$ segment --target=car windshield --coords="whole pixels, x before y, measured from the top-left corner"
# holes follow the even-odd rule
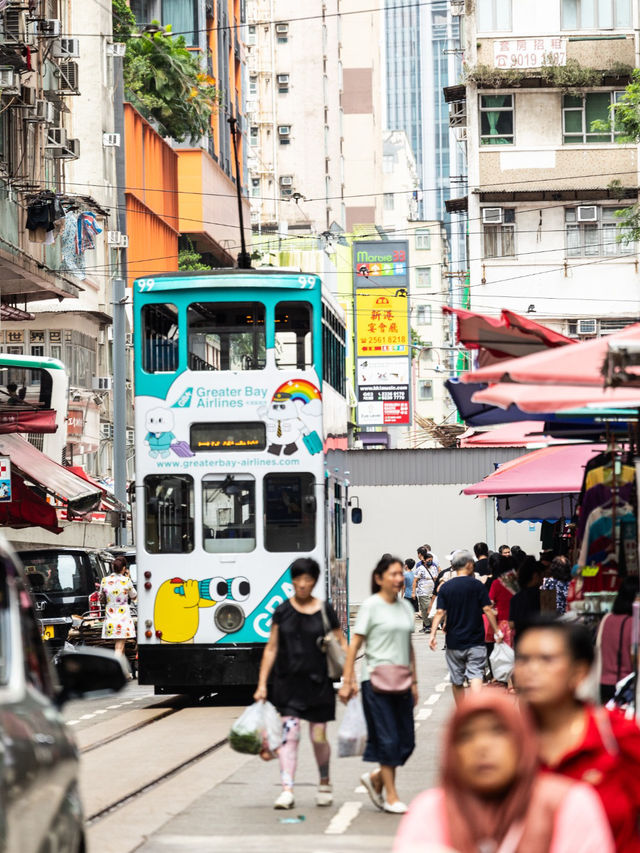
[[[62,595],[87,595],[88,586],[86,565],[82,554],[51,551],[40,551],[36,552],[24,552],[20,554],[27,576],[30,588],[33,593],[44,593],[51,596]]]

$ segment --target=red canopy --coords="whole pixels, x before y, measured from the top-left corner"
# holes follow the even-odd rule
[[[47,433],[55,433],[58,428],[56,421],[56,411],[51,409],[34,409],[22,410],[14,408],[0,410],[0,434],[7,434],[23,432],[42,434]]]
[[[640,343],[640,324],[635,324],[615,334],[570,346],[566,346],[503,362],[461,375],[462,382],[481,383],[501,382],[506,379],[518,383],[587,386],[600,388],[604,387],[603,366],[610,341]]]
[[[0,526],[6,526],[19,529],[26,527],[38,526],[57,534],[63,531],[59,525],[56,509],[41,498],[25,485],[23,479],[16,473],[12,473],[11,481],[12,493],[12,501],[0,504]]]
[[[444,306],[443,313],[457,316],[457,340],[468,349],[477,350],[485,350],[496,359],[518,358],[552,348],[574,343],[574,341],[514,312],[503,310],[499,319],[460,309]]]
[[[589,407],[609,408],[622,407],[640,407],[640,388],[599,388],[575,385],[518,384],[511,382],[500,382],[475,393],[472,398],[473,403],[495,406],[507,410],[512,404],[522,411],[531,414],[537,414]]]
[[[464,494],[483,496],[504,496],[511,495],[575,493],[580,492],[586,463],[593,455],[606,449],[604,445],[582,444],[562,446],[553,446],[540,449],[502,465],[480,482],[463,489]]]

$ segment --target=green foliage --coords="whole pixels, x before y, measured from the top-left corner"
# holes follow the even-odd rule
[[[421,338],[419,334],[414,328],[410,328],[410,343],[412,347],[421,348],[426,346],[425,341]]]
[[[188,241],[188,246],[178,252],[178,269],[181,271],[198,271],[209,270],[212,268],[204,263],[201,255],[195,249],[191,241]]]
[[[143,33],[128,40],[124,68],[125,91],[130,101],[144,116],[152,121],[161,135],[180,141],[187,139],[196,139],[211,132],[210,118],[219,97],[214,79],[202,72],[197,55],[188,50],[184,36],[171,36],[171,30],[168,26],[164,30]]]
[[[134,15],[130,8],[124,0],[112,0],[113,38],[114,42],[126,42],[136,30],[136,20]]]
[[[526,71],[518,69],[501,69],[481,64],[474,67],[466,67],[465,72],[465,79],[474,83],[480,88],[494,89],[522,87],[526,78],[540,80],[541,85],[557,88],[569,92],[602,85],[607,77],[630,77],[633,71],[631,67],[617,62],[608,69],[597,69],[583,66],[574,59],[568,59],[565,65],[557,65],[549,56],[544,65],[539,68]]]

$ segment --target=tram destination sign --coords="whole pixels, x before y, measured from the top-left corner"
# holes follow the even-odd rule
[[[190,430],[190,447],[193,452],[256,451],[264,450],[266,446],[266,428],[264,422],[208,422],[210,423],[192,423]]]

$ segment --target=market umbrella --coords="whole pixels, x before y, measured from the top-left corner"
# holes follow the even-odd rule
[[[626,408],[640,407],[640,388],[608,388],[579,385],[520,384],[513,382],[499,382],[476,392],[472,397],[472,402],[479,405],[494,406],[510,411],[514,405],[522,412],[533,415],[545,413],[579,409],[593,409],[593,415],[607,415],[607,410],[617,407]]]
[[[554,438],[546,434],[544,424],[534,420],[504,424],[492,429],[481,431],[472,428],[459,437],[460,447],[525,447],[533,445],[543,446],[560,443],[566,444],[567,438]]]
[[[462,382],[479,383],[490,383],[503,382],[558,385],[604,387],[604,379],[602,370],[611,342],[640,342],[640,324],[633,324],[622,331],[614,334],[578,344],[562,346],[519,358],[505,361],[461,375]]]

